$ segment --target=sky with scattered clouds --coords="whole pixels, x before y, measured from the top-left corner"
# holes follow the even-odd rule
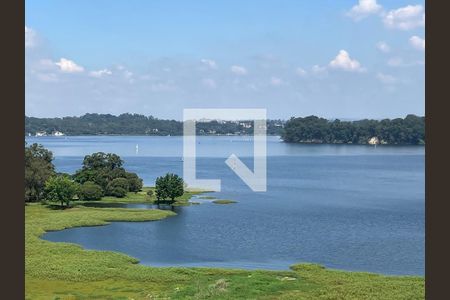
[[[228,0],[204,1],[160,0],[152,1],[27,0],[26,5],[25,46],[25,75],[26,115],[40,117],[73,116],[88,113],[136,113],[165,118],[182,119],[183,108],[266,108],[268,117],[285,119],[295,116],[317,115],[329,118],[353,119],[368,118],[403,117],[410,113],[424,115],[425,22],[424,1],[336,0],[301,1],[293,0],[264,1],[250,0],[246,1]]]

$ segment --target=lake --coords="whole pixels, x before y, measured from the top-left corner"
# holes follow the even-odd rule
[[[300,262],[319,263],[331,268],[393,274],[424,275],[425,147],[419,146],[306,145],[285,144],[276,137],[268,137],[267,178],[267,192],[254,192],[223,162],[233,152],[251,168],[253,147],[251,137],[197,137],[197,178],[222,179],[222,192],[210,194],[221,199],[237,200],[237,204],[219,205],[203,200],[201,205],[174,208],[178,215],[154,222],[115,222],[105,226],[84,227],[46,233],[43,238],[50,241],[77,243],[88,249],[119,251],[139,259],[142,264],[157,266],[194,266],[239,268],[288,269],[289,265]],[[28,143],[37,142],[52,150],[55,156],[54,162],[58,171],[72,173],[80,167],[84,155],[99,151],[116,153],[125,160],[125,167],[143,177],[145,185],[154,185],[155,178],[169,171],[182,175],[182,137],[150,137],[90,136],[86,137],[26,137]],[[151,207],[137,206],[143,209]]]

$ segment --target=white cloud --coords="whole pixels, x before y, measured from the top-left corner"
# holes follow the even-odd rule
[[[134,83],[134,79],[133,76],[134,76],[133,72],[132,72],[128,70],[123,67],[122,66],[121,70],[124,78],[128,80],[129,83]]]
[[[47,82],[58,82],[59,80],[59,79],[56,74],[52,73],[37,73],[37,77],[40,81]]]
[[[277,86],[277,87],[285,84],[285,82],[280,78],[272,76],[270,80],[270,84],[273,86]]]
[[[316,76],[321,77],[325,77],[328,73],[327,68],[323,66],[315,65],[311,68],[311,72]]]
[[[387,62],[388,65],[392,67],[407,67],[418,66],[422,66],[426,63],[422,60],[419,60],[406,62],[400,57],[392,57],[394,58],[390,58]]]
[[[389,45],[385,42],[383,41],[381,41],[377,43],[376,46],[378,49],[379,50],[384,53],[389,53],[391,49]]]
[[[231,72],[232,72],[237,75],[246,75],[247,73],[247,69],[241,66],[235,65],[234,65],[230,67]]]
[[[52,71],[57,69],[57,65],[56,67],[55,64],[51,59],[45,58],[41,58],[43,59],[39,59],[36,63],[32,63],[32,69],[36,71]]]
[[[112,71],[111,71],[107,69],[101,69],[103,70],[92,71],[88,74],[92,77],[100,78],[107,75],[112,75]]]
[[[425,50],[425,39],[423,39],[417,36],[412,36],[409,40],[410,43],[415,49],[420,50]]]
[[[346,71],[361,72],[366,70],[360,66],[362,65],[356,60],[354,59],[351,59],[348,52],[344,50],[340,50],[338,54],[329,64],[330,68],[338,69]]]
[[[387,63],[389,66],[393,66],[393,67],[402,65],[403,63],[403,59],[399,57],[392,57],[394,58],[390,58]]]
[[[299,76],[303,77],[307,76],[307,73],[305,69],[304,71],[304,69],[300,67],[296,69],[296,74]]]
[[[36,46],[36,32],[32,29],[26,26],[25,27],[25,47],[27,48],[31,48]]]
[[[217,67],[217,65],[215,61],[210,59],[202,59],[199,61],[211,69],[216,69]]]
[[[125,70],[124,73],[123,72],[125,78],[130,79],[133,75],[133,73],[131,71]]]
[[[347,12],[347,15],[356,21],[362,20],[372,14],[376,14],[380,12],[382,10],[382,6],[378,4],[376,0],[359,0],[359,3],[351,8],[351,10]]]
[[[152,92],[171,92],[177,90],[177,86],[175,85],[173,81],[169,81],[165,82],[161,82],[150,84],[149,87]]]
[[[385,84],[395,84],[397,82],[397,78],[396,78],[393,76],[388,74],[384,74],[380,72],[378,74],[377,72],[376,78],[381,82]]]
[[[410,5],[392,10],[385,14],[383,18],[383,22],[386,27],[396,29],[404,30],[408,30],[416,28],[425,26],[425,14],[423,6],[419,5]]]
[[[84,68],[83,67],[78,65],[74,62],[70,60],[63,58],[61,58],[60,61],[55,63],[60,69],[62,72],[71,73],[83,72],[84,70]]]
[[[211,89],[215,89],[217,86],[216,82],[213,79],[209,78],[205,78],[203,79],[202,80],[202,84],[206,87],[210,88]]]

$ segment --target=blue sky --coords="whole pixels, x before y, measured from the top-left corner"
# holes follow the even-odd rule
[[[65,1],[27,0],[26,5],[25,41],[26,51],[26,114],[32,116],[56,116],[79,115],[90,112],[119,114],[125,112],[140,113],[165,118],[181,119],[183,108],[266,108],[269,118],[285,118],[314,114],[329,118],[376,118],[404,116],[409,113],[424,115],[424,1],[329,0],[315,1],[176,1],[172,0],[158,1],[131,0],[127,1]]]

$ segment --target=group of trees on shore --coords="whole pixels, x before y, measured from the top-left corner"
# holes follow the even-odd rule
[[[141,190],[143,185],[142,181],[137,174],[126,171],[123,167],[123,161],[117,154],[99,152],[85,156],[82,164],[82,168],[73,175],[73,180],[81,185],[80,200],[96,200],[104,196],[124,197],[129,192],[137,192]]]
[[[137,192],[141,190],[143,185],[142,179],[137,174],[126,171],[123,167],[123,160],[118,156],[114,154],[100,152],[85,156],[83,161],[82,168],[73,175],[62,173],[57,173],[52,162],[53,158],[52,152],[46,149],[41,145],[37,144],[33,144],[25,148],[25,202],[37,202],[45,200],[59,202],[68,206],[70,201],[76,196],[81,200],[98,200],[105,196],[123,197],[129,192]]]
[[[390,144],[425,144],[425,118],[413,115],[409,115],[403,118],[376,120],[343,121],[337,120],[329,120],[315,116],[292,118],[285,122],[281,120],[267,120],[267,135],[280,135],[285,142],[300,143],[342,143],[367,144],[370,138],[376,137],[381,143]],[[127,114],[116,116],[108,114],[86,114],[80,117],[46,118],[25,117],[25,133],[33,135],[39,132],[49,134],[59,131],[67,135],[170,135],[178,136],[183,134],[183,123],[175,120],[164,120],[137,114]],[[214,120],[206,122],[196,122],[196,135],[249,135],[253,134],[253,121],[220,121]]]
[[[330,121],[326,119],[313,116],[293,118],[286,122],[282,137],[285,142],[296,143],[327,143],[334,144],[339,143],[368,144],[370,139],[375,137],[379,143],[384,144],[414,145],[425,144],[425,118],[412,115],[407,115],[404,119],[400,118],[395,119],[373,120],[347,121],[334,120]]]
[[[143,182],[136,173],[126,171],[123,166],[123,161],[117,154],[99,152],[84,156],[81,168],[72,175],[64,173],[57,173],[53,164],[53,153],[37,143],[25,147],[25,202],[36,202],[45,201],[56,202],[68,207],[73,199],[84,200],[100,200],[103,196],[124,197],[130,192],[138,192],[142,190]],[[156,193],[157,203],[168,203],[173,204],[175,198],[184,195],[184,183],[182,178],[175,174],[168,173],[164,176],[158,177],[156,181]]]
[[[183,122],[174,120],[165,120],[143,115],[126,113],[117,116],[109,114],[98,114],[88,114],[78,117],[48,118],[25,117],[25,135],[29,134],[34,135],[38,132],[44,132],[48,134],[58,131],[68,135],[145,135],[168,136],[166,135],[178,136],[183,135]],[[206,122],[198,122],[196,127],[197,135],[215,135],[238,134],[244,135],[253,133],[253,128],[248,126],[252,124],[252,121],[243,121],[239,122],[227,121],[221,122],[215,120]],[[281,134],[283,121],[279,120],[268,120],[267,125],[267,133],[270,135],[277,135]]]

